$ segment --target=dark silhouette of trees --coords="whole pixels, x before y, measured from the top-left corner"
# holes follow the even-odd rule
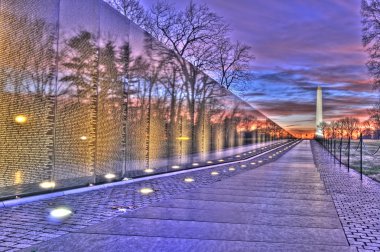
[[[216,69],[216,79],[219,83],[221,85],[228,89],[233,85],[237,86],[242,85],[253,79],[253,76],[250,70],[250,63],[254,58],[251,52],[251,47],[243,44],[238,41],[236,43],[232,43],[229,38],[225,38],[220,40],[216,46],[216,52],[217,56],[216,63],[217,68]]]
[[[105,1],[117,10],[122,14],[141,27],[144,28],[148,20],[148,18],[147,14],[142,6],[138,0],[107,0]]]
[[[1,11],[1,15],[0,28],[2,32],[0,39],[0,90],[4,90],[6,83],[8,83],[8,89],[12,89],[14,93],[22,93],[35,94],[39,97],[54,95],[54,89],[56,70],[56,32],[53,26],[42,19],[38,19],[25,16],[16,16],[15,14],[4,11]]]
[[[369,71],[373,78],[373,86],[375,90],[380,88],[380,33],[380,0],[362,0],[361,6],[362,22],[362,42],[368,53],[370,58],[367,63],[367,67]]]
[[[67,69],[69,73],[60,79],[61,82],[69,84],[67,85],[60,85],[58,92],[60,96],[68,93],[78,98],[78,102],[83,98],[89,97],[92,93],[98,82],[98,67],[99,57],[94,35],[86,31],[81,31],[78,35],[71,38],[66,42],[66,47],[63,52],[63,67]]]

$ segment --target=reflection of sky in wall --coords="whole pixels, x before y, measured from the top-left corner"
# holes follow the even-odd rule
[[[257,77],[247,88],[244,98],[260,109],[281,125],[295,131],[299,129],[313,129],[315,117],[315,98],[317,85],[321,85],[324,90],[324,116],[327,121],[344,116],[360,116],[364,119],[367,115],[366,110],[375,99],[365,67],[366,55],[361,45],[360,0],[354,0],[264,0],[238,0],[234,1],[214,0],[196,0],[206,3],[229,22],[234,30],[234,37],[251,45],[256,58],[252,68]],[[155,0],[141,0],[145,6],[149,6]],[[183,6],[183,2],[169,0]]]

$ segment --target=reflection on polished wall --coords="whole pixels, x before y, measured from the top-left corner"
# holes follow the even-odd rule
[[[71,187],[129,177],[133,177],[190,167],[194,161],[206,161],[209,155],[275,138],[288,138],[287,133],[248,104],[238,98],[174,53],[163,46],[134,24],[100,0],[51,0],[47,1],[33,0],[0,0],[0,185],[1,197],[37,192],[44,189]]]

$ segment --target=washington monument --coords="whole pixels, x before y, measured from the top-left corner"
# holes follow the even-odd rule
[[[323,135],[322,130],[318,127],[323,121],[323,117],[322,100],[322,89],[319,85],[317,89],[316,104],[316,137],[323,137]]]

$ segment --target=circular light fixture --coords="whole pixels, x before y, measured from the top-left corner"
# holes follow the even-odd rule
[[[240,166],[243,168],[245,168],[247,166],[243,164],[243,165]]]
[[[116,175],[111,173],[109,173],[103,176],[107,179],[112,179],[116,178]]]
[[[189,183],[195,182],[194,181],[194,179],[190,177],[188,177],[184,179],[184,182]]]
[[[181,167],[177,165],[174,165],[170,167],[173,169],[179,169]]]
[[[224,161],[223,159],[221,159],[217,161],[221,162],[225,162]]]
[[[255,165],[257,163],[253,162],[252,161],[251,165]]]
[[[260,160],[258,162],[260,163],[264,162]]]
[[[59,219],[65,218],[71,215],[72,213],[73,212],[69,209],[64,207],[54,208],[50,213],[50,216],[54,218]]]
[[[229,167],[228,170],[230,171],[234,171],[237,170],[233,167]]]
[[[21,124],[25,124],[27,121],[28,120],[26,116],[24,115],[16,115],[14,119],[16,123]]]
[[[54,181],[45,181],[41,183],[40,182],[39,186],[44,189],[51,189],[55,187],[56,185]]]
[[[87,136],[82,136],[81,135],[80,140],[84,141],[87,140]]]
[[[155,191],[151,188],[142,188],[138,191],[142,194],[147,195],[152,193]]]
[[[241,156],[239,155],[234,156],[239,158]]]
[[[143,171],[146,173],[153,173],[154,171],[154,169],[148,168]]]
[[[220,172],[215,171],[211,172],[212,177],[213,176],[216,176],[220,174],[218,173]]]
[[[193,163],[192,166],[199,166],[199,163]]]
[[[212,164],[214,162],[210,161],[207,161],[207,164]]]

